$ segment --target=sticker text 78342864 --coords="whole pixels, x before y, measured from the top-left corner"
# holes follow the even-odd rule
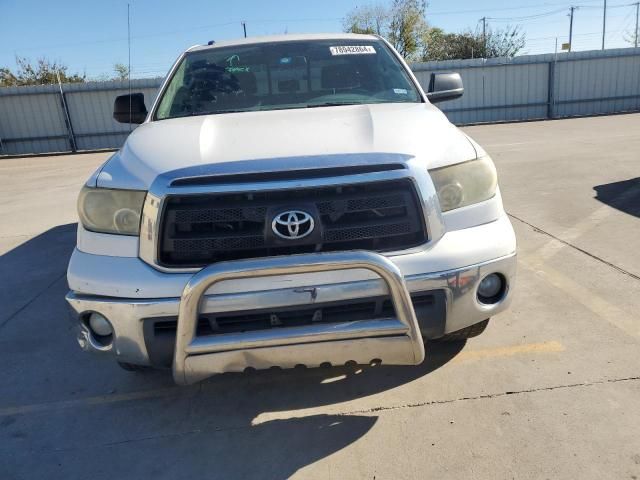
[[[338,55],[353,55],[372,54],[376,54],[376,49],[372,46],[331,46],[330,49],[331,55],[335,56]]]

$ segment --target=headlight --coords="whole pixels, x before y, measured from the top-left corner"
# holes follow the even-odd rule
[[[101,188],[91,188],[86,186],[81,190],[78,202],[78,211],[81,222],[87,230],[104,233],[128,235],[138,235],[140,230],[140,218],[146,192],[142,191],[105,189]]]
[[[435,186],[440,203],[441,208],[443,212],[480,202],[491,198],[495,195],[497,184],[497,175],[495,167],[490,157],[486,156],[475,160],[435,169],[429,171]]]

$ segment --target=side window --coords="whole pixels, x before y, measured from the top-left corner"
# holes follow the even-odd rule
[[[187,60],[185,59],[178,68],[173,78],[166,91],[157,111],[157,117],[160,119],[167,118],[170,114],[171,107],[173,104],[178,91],[184,84],[184,77]]]

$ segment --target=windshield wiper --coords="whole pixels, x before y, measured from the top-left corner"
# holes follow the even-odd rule
[[[362,105],[362,103],[360,102],[323,102],[325,103],[307,104],[306,107],[307,108],[328,107],[331,106],[345,106],[358,105]]]
[[[230,113],[236,113],[245,112],[258,111],[260,110],[244,109],[230,109],[226,110],[219,110],[199,111],[195,111],[183,113],[169,117],[167,118],[180,118],[196,116],[208,115]]]

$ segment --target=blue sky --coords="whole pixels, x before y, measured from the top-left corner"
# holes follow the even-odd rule
[[[133,77],[163,76],[177,55],[188,46],[208,41],[235,38],[242,35],[241,21],[246,21],[249,35],[308,32],[333,32],[342,30],[342,17],[354,7],[372,2],[352,0],[293,1],[285,0],[197,0],[193,1],[143,0],[59,0],[55,2],[38,0],[0,0],[0,66],[13,67],[15,54],[34,58],[42,56],[61,61],[70,66],[70,71],[85,72],[90,78],[112,73],[113,63],[127,61],[127,3],[131,4],[132,50]],[[553,52],[556,36],[560,43],[568,40],[568,7],[573,3],[569,0],[547,0],[537,3],[532,0],[488,0],[481,3],[471,0],[430,0],[426,16],[430,24],[454,32],[476,27],[481,16],[490,17],[489,24],[495,27],[520,24],[526,33],[528,42],[523,53]],[[574,50],[599,49],[601,42],[602,16],[602,0],[582,0],[572,4],[584,6],[576,11],[574,23]],[[609,0],[607,48],[631,46],[622,39],[624,31],[631,35],[635,26],[635,8],[626,5],[636,0]],[[382,0],[374,3],[387,3],[391,0]],[[551,13],[540,18],[534,15]]]

